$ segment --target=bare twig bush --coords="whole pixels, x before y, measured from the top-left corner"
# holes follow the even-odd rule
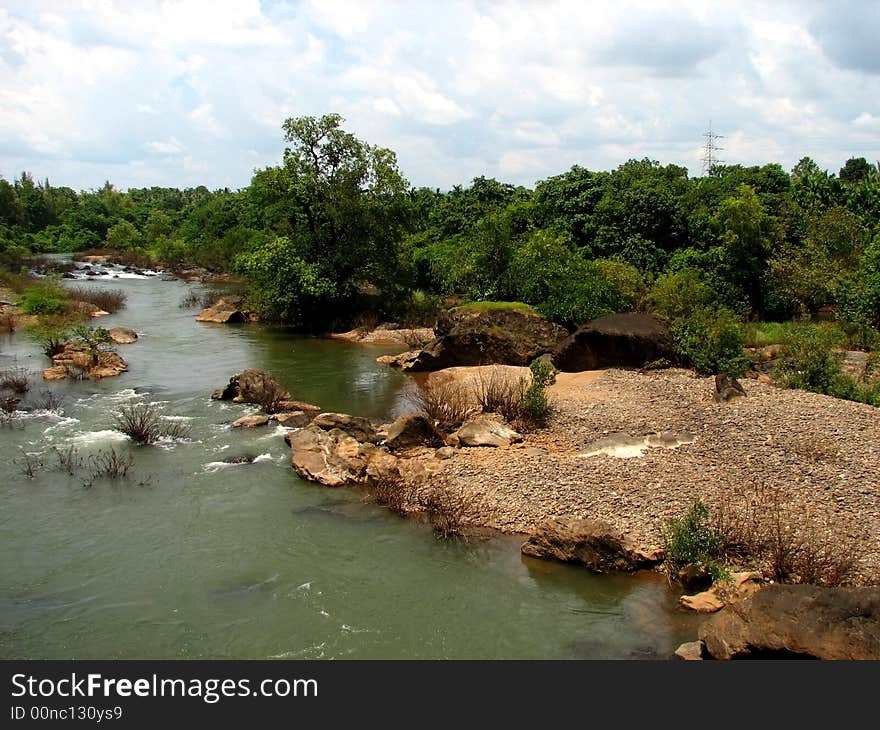
[[[39,398],[36,401],[36,409],[41,410],[59,413],[63,410],[64,400],[62,397],[50,390],[41,391]]]
[[[70,361],[63,362],[66,374],[66,377],[71,380],[77,381],[86,380],[89,376],[88,368]]]
[[[198,308],[196,307],[206,308],[210,307],[217,303],[223,296],[223,292],[216,289],[212,289],[205,291],[199,291],[191,289],[184,297],[179,304],[180,308]]]
[[[16,397],[4,397],[0,396],[0,411],[10,417],[14,414],[21,399]]]
[[[26,477],[30,479],[34,478],[38,472],[44,468],[44,465],[42,461],[38,456],[25,453],[21,459],[16,462],[21,473]]]
[[[441,429],[450,430],[462,424],[474,410],[471,400],[469,389],[460,383],[453,381],[440,381],[436,379],[428,378],[419,388],[408,395],[408,400],[415,409],[424,412],[439,425]]]
[[[358,314],[352,322],[353,330],[357,332],[360,337],[362,337],[376,329],[380,321],[379,315],[375,312],[367,311]]]
[[[24,395],[29,391],[31,374],[29,370],[23,367],[10,367],[0,371],[0,390],[8,390],[18,395]]]
[[[398,514],[404,514],[407,510],[407,506],[410,502],[411,490],[403,478],[398,475],[383,475],[371,478],[368,485],[369,489],[368,496],[379,504]]]
[[[147,404],[134,404],[122,406],[114,418],[117,429],[128,436],[136,443],[146,445],[154,444],[162,438],[169,438],[174,439],[185,438],[189,433],[189,425],[179,421],[163,421],[158,409],[154,406]]]
[[[79,454],[78,450],[73,446],[68,446],[65,450],[53,445],[52,450],[56,454],[58,468],[64,471],[71,476],[79,469],[83,467],[83,461]]]
[[[126,477],[133,464],[133,458],[131,454],[118,452],[111,446],[106,450],[102,450],[95,454],[89,455],[88,460],[91,480],[102,478],[113,479]]]
[[[851,540],[841,540],[839,532],[834,530],[826,517],[810,506],[798,502],[783,489],[761,483],[724,494],[714,513],[714,522],[717,529],[724,537],[724,553],[733,559],[757,561],[764,565],[773,581],[787,583],[808,583],[826,586],[846,585],[856,577],[858,545]]]
[[[421,349],[434,340],[433,331],[426,328],[412,327],[414,328],[405,328],[400,331],[400,338],[409,350],[416,350]]]
[[[440,540],[453,539],[468,540],[464,529],[470,517],[475,511],[476,500],[473,496],[460,491],[454,491],[444,481],[425,490],[418,494],[417,502],[425,511],[435,536]]]
[[[68,289],[70,300],[89,303],[108,313],[115,313],[125,306],[127,296],[123,290],[119,289],[105,289],[81,287],[72,287]]]

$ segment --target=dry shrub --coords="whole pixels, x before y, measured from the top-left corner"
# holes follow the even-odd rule
[[[382,475],[369,478],[369,497],[377,503],[398,514],[406,514],[412,491],[403,478],[398,475]]]
[[[39,410],[54,412],[61,412],[63,409],[64,401],[63,397],[56,394],[50,390],[41,391],[39,398],[36,401],[36,408]]]
[[[31,374],[29,370],[25,368],[16,366],[17,367],[10,367],[0,371],[0,390],[8,390],[18,395],[24,395],[29,391]]]
[[[451,488],[445,481],[425,489],[418,494],[417,501],[418,505],[425,510],[435,536],[439,539],[458,539],[467,540],[464,528],[476,510],[476,500],[474,496]]]
[[[89,376],[89,370],[88,368],[70,361],[65,361],[63,364],[67,378],[76,381],[86,380]]]
[[[415,409],[424,412],[439,425],[440,429],[451,430],[461,425],[474,410],[471,400],[469,389],[459,382],[447,380],[442,381],[438,379],[428,377],[418,388],[409,395],[409,400]]]
[[[5,333],[14,333],[16,328],[16,322],[13,314],[9,313],[0,313],[0,332]]]
[[[352,323],[354,331],[361,337],[362,337],[376,329],[380,321],[378,314],[374,312],[369,311],[360,313],[355,317]]]
[[[44,468],[44,465],[38,456],[25,453],[21,460],[16,461],[20,471],[24,476],[30,479],[34,478],[38,472]]]
[[[433,330],[426,328],[405,328],[400,331],[400,338],[409,350],[419,350],[423,348],[428,344],[434,340]]]
[[[858,545],[850,541],[841,541],[839,530],[835,531],[827,516],[810,506],[796,501],[783,489],[761,483],[726,493],[715,510],[714,525],[724,536],[724,552],[734,559],[757,561],[766,566],[771,578],[781,583],[807,583],[825,586],[845,585],[856,577]]]
[[[70,298],[75,301],[86,302],[92,304],[100,309],[109,313],[114,313],[124,307],[127,297],[124,291],[120,289],[105,289],[81,287],[72,287],[68,289]]]
[[[198,307],[205,308],[209,308],[218,302],[225,294],[221,291],[214,288],[209,290],[200,292],[195,290],[190,290],[179,304],[180,308],[194,308]]]
[[[259,406],[267,414],[271,415],[283,410],[282,403],[290,398],[290,394],[281,386],[270,378],[265,381],[264,386],[255,395],[252,402]]]
[[[106,450],[102,450],[95,454],[90,455],[88,460],[91,479],[104,478],[112,479],[123,478],[127,475],[133,464],[133,457],[129,453],[123,454],[111,447]]]
[[[65,449],[61,449],[53,445],[52,450],[56,456],[58,464],[58,468],[64,471],[69,475],[73,475],[75,471],[83,466],[83,461],[79,454],[78,450],[74,446],[69,446]]]
[[[148,404],[135,404],[123,406],[114,418],[117,429],[131,438],[135,443],[147,445],[154,444],[162,438],[180,439],[189,435],[190,427],[185,423],[177,421],[163,421],[156,407]]]
[[[485,412],[489,413],[496,412],[503,416],[508,422],[513,422],[520,416],[523,399],[528,386],[525,378],[514,376],[502,368],[492,367],[490,368],[481,368],[478,373],[473,385],[475,398]]]

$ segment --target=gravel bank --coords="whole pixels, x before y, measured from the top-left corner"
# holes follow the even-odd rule
[[[524,443],[508,449],[459,449],[447,468],[451,486],[473,497],[473,522],[508,532],[528,532],[548,516],[577,516],[605,519],[644,544],[659,544],[662,524],[671,517],[682,515],[697,496],[714,505],[736,489],[759,484],[785,488],[798,503],[809,507],[839,539],[861,544],[860,579],[876,581],[880,573],[880,409],[805,392],[783,390],[752,380],[742,381],[748,395],[720,405],[712,399],[713,381],[683,370],[674,369],[649,373],[615,370],[561,376],[551,391],[556,411],[547,429],[528,435]],[[595,442],[618,432],[637,438],[664,431],[695,436],[695,441],[672,448],[648,448],[641,457],[582,456]]]

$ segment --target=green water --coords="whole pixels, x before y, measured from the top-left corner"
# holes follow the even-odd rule
[[[125,288],[129,306],[99,323],[132,327],[142,335],[136,344],[118,347],[129,364],[129,372],[106,381],[47,384],[35,377],[29,402],[47,388],[64,398],[63,416],[32,411],[0,429],[0,658],[594,658],[668,657],[678,644],[695,637],[697,620],[676,610],[674,596],[659,577],[594,576],[581,569],[521,558],[519,538],[502,536],[463,543],[436,541],[425,524],[395,517],[348,489],[329,489],[301,481],[289,467],[289,452],[278,429],[231,430],[227,424],[249,408],[209,400],[210,392],[246,366],[266,369],[291,388],[296,397],[331,409],[388,419],[405,407],[406,377],[374,362],[385,350],[301,337],[270,327],[196,324],[193,311],[178,307],[189,286],[156,278],[89,282],[87,286]],[[192,429],[188,441],[138,448],[113,429],[112,412],[123,403],[156,402],[164,414],[185,419]],[[134,465],[125,480],[87,482],[87,468],[71,476],[57,467],[53,449],[74,446],[83,460],[111,446],[134,457]],[[0,336],[0,368],[17,363],[38,372],[48,364],[36,345],[20,334]],[[25,454],[44,464],[32,479],[22,474]],[[230,466],[221,460],[246,453],[260,458],[253,464]]]

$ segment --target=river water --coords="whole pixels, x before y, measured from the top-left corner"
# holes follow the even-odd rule
[[[23,411],[0,431],[0,658],[666,658],[680,642],[695,639],[697,619],[676,609],[676,598],[659,576],[595,576],[580,568],[523,558],[518,549],[522,537],[504,536],[460,542],[438,542],[424,523],[397,517],[365,501],[357,490],[327,488],[305,482],[294,474],[280,429],[231,430],[228,422],[254,409],[210,400],[210,393],[245,366],[271,371],[301,399],[335,410],[388,419],[405,407],[406,377],[374,362],[385,349],[296,336],[282,329],[259,325],[226,326],[197,323],[180,302],[196,286],[154,277],[90,281],[79,285],[125,289],[127,307],[99,320],[101,327],[129,326],[141,334],[137,343],[118,347],[130,371],[108,380],[44,384],[38,374],[49,362],[23,333],[0,335],[0,368],[23,365],[36,373]],[[155,403],[165,416],[184,420],[192,427],[188,440],[136,447],[113,428],[113,414],[123,403]],[[126,479],[89,481],[88,458],[112,447],[134,459]],[[74,447],[84,466],[71,475],[59,468],[54,450]],[[63,414],[33,410],[42,390],[63,398]],[[253,464],[229,465],[222,460],[243,454],[257,457]],[[24,474],[27,460],[36,466],[33,478]]]

